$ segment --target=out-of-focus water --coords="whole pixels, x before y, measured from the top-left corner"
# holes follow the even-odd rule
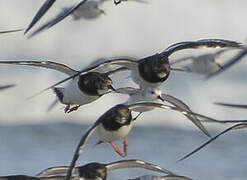
[[[129,140],[129,150],[128,159],[140,159],[148,161],[161,166],[182,175],[188,176],[194,179],[201,180],[245,180],[247,176],[246,167],[247,167],[246,154],[247,146],[245,142],[247,134],[244,130],[232,132],[222,137],[201,151],[190,158],[180,163],[175,162],[183,155],[207,140],[205,136],[197,130],[186,130],[174,127],[140,126],[136,125],[128,136]],[[85,125],[72,123],[49,123],[49,124],[2,126],[0,128],[0,175],[23,174],[33,175],[44,169],[49,167],[69,164],[78,141],[89,125]],[[113,150],[108,144],[94,145],[97,141],[97,136],[93,135],[78,162],[79,165],[94,161],[106,163],[122,159]],[[134,169],[128,169],[126,170],[117,170],[109,173],[109,179],[116,180],[124,180],[128,178],[152,173],[147,171]],[[216,131],[211,129],[210,132],[215,135]],[[121,146],[122,142],[116,142]]]

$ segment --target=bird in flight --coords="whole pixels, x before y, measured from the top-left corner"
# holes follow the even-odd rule
[[[171,67],[169,61],[169,56],[176,52],[180,50],[188,49],[205,48],[233,47],[238,48],[242,48],[242,44],[234,41],[225,40],[221,39],[204,39],[196,41],[188,41],[176,43],[170,46],[160,53],[153,55],[137,60],[130,58],[117,58],[105,61],[101,63],[91,67],[89,67],[79,71],[73,75],[39,92],[41,93],[60,84],[76,77],[83,73],[85,73],[89,71],[96,70],[107,65],[118,65],[127,68],[131,71],[131,77],[134,82],[138,84],[141,88],[152,87],[157,87],[161,85],[168,77],[171,71],[184,71],[184,70]]]
[[[96,100],[106,94],[110,92],[115,90],[112,85],[112,80],[109,76],[117,72],[126,70],[126,68],[118,68],[118,69],[107,72],[108,73],[90,72],[86,73],[74,79],[64,87],[54,87],[53,89],[57,97],[57,99],[53,102],[49,108],[50,110],[58,101],[66,105],[65,110],[66,114],[76,110],[81,106],[92,102]],[[34,66],[44,68],[52,69],[66,74],[70,76],[78,72],[77,71],[63,64],[58,63],[50,61],[0,61],[0,64],[8,64],[21,65]],[[72,108],[71,105],[76,105]]]
[[[139,168],[148,170],[164,174],[177,176],[176,175],[176,174],[170,171],[159,166],[142,160],[134,159],[131,159],[127,160],[122,160],[109,163],[105,164],[96,162],[85,164],[87,165],[79,166],[75,167],[71,176],[72,179],[78,178],[83,179],[81,178],[85,178],[88,180],[106,180],[108,172],[113,170],[131,168]],[[40,178],[49,177],[56,177],[60,176],[65,178],[66,175],[70,167],[66,166],[58,166],[56,167],[52,167],[44,170],[35,176]]]
[[[37,30],[30,35],[29,37],[31,37],[41,32],[46,29],[48,29],[55,25],[70,15],[74,13],[76,13],[76,11],[81,11],[82,9],[86,9],[87,13],[88,11],[87,16],[85,11],[84,16],[85,17],[90,17],[88,16],[95,17],[96,17],[100,15],[101,14],[105,14],[105,12],[100,8],[98,7],[100,6],[105,2],[109,1],[107,0],[92,1],[84,0],[83,0],[78,3],[68,8],[63,9],[57,16],[43,25]],[[31,22],[25,31],[24,34],[28,33],[31,29],[45,14],[52,6],[56,1],[57,0],[46,0],[44,3],[35,15]],[[116,5],[122,2],[123,1],[134,1],[142,3],[146,3],[146,1],[142,0],[114,0],[114,2]],[[85,6],[85,8],[82,7]]]

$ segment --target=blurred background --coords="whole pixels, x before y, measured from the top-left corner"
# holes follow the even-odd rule
[[[22,32],[9,34],[0,34],[0,60],[48,60],[63,63],[77,70],[82,69],[98,58],[105,58],[121,56],[129,56],[137,58],[145,57],[162,51],[171,44],[182,41],[195,40],[206,38],[221,38],[243,42],[246,38],[246,9],[247,1],[241,0],[207,0],[203,1],[193,0],[180,1],[176,0],[145,0],[149,3],[124,2],[117,6],[112,1],[104,3],[104,10],[107,14],[91,21],[83,19],[75,21],[70,17],[48,30],[32,38],[28,39]],[[51,90],[27,101],[27,97],[63,79],[67,76],[57,71],[25,66],[1,65],[0,69],[1,85],[16,83],[17,87],[0,92],[0,175],[19,174],[33,175],[48,167],[69,164],[76,146],[81,136],[90,125],[102,114],[114,105],[125,101],[127,96],[116,94],[109,94],[90,104],[81,107],[78,111],[68,114],[63,114],[64,105],[60,104],[47,114],[46,110],[56,97]],[[247,157],[245,151],[247,145],[242,143],[246,137],[244,130],[238,131],[224,136],[184,162],[176,163],[177,160],[208,139],[190,122],[179,113],[161,110],[154,110],[143,115],[138,120],[129,136],[130,145],[128,158],[137,158],[152,162],[179,174],[188,176],[194,179],[232,179],[237,180],[246,179],[247,174],[245,170]],[[205,81],[203,76],[196,74],[188,74],[177,72],[172,72],[169,78],[162,86],[164,92],[179,98],[188,104],[194,112],[200,113],[220,120],[231,119],[246,119],[246,110],[234,109],[216,106],[212,102],[246,103],[246,63],[244,59],[227,71],[209,80]],[[42,4],[43,0],[10,0],[0,0],[0,31],[27,27]],[[107,144],[93,146],[97,141],[96,135],[90,142],[78,164],[83,164],[94,161],[109,163],[120,159]],[[61,9],[77,2],[73,1],[59,0],[41,20],[35,28],[56,15]],[[109,179],[125,179],[148,173],[137,171],[124,171],[111,172]],[[184,50],[171,56],[171,61],[186,55],[196,55],[216,51],[213,49],[207,50]],[[116,87],[134,86],[127,74],[122,74],[113,77]],[[228,126],[204,124],[213,135],[222,130]],[[231,57],[224,56],[223,62]]]

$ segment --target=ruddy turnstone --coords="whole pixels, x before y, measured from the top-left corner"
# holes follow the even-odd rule
[[[180,50],[187,49],[203,48],[232,47],[237,47],[241,48],[243,46],[239,43],[234,41],[225,40],[221,39],[202,39],[204,40],[192,41],[187,41],[174,44],[165,49],[163,52],[147,57],[137,60],[132,59],[128,58],[120,58],[109,60],[94,66],[84,69],[73,75],[45,89],[40,92],[43,92],[79,75],[86,72],[91,71],[109,64],[115,65],[119,65],[128,68],[131,72],[133,81],[138,84],[141,88],[150,87],[158,87],[167,79],[169,75],[171,70],[182,70],[170,67],[169,56],[176,52]]]
[[[66,104],[65,112],[68,113],[78,109],[82,105],[90,103],[96,100],[105,94],[110,93],[109,89],[114,91],[111,78],[109,76],[116,72],[127,69],[119,68],[118,69],[105,73],[93,72],[89,72],[79,76],[75,78],[64,87],[54,87],[53,89],[57,97],[56,101],[49,107],[51,107],[59,101],[63,104]],[[6,64],[23,65],[34,66],[56,70],[66,74],[70,76],[78,72],[63,64],[58,63],[49,61],[0,61],[0,64]],[[70,106],[75,104],[75,106],[71,108]]]

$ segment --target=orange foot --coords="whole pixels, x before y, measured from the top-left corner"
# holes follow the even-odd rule
[[[109,142],[114,149],[121,157],[125,157],[127,155],[123,153],[113,142]]]
[[[128,143],[127,136],[125,136],[124,139],[124,144],[123,142],[124,146],[124,151],[126,157],[128,150]]]
[[[80,106],[81,105],[76,105],[78,106],[75,106],[69,109],[66,113],[71,113],[72,111],[76,111]]]
[[[64,112],[67,113],[68,113],[69,109],[70,111],[70,106],[72,105],[69,104],[65,107]]]

